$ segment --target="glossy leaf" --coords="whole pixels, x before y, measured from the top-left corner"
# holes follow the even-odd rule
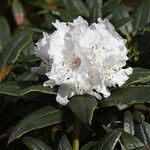
[[[22,138],[23,143],[30,149],[28,150],[52,150],[49,146],[42,141],[36,138],[31,137],[27,136],[26,136]]]
[[[99,102],[99,105],[102,107],[110,106],[125,105],[131,105],[137,103],[150,103],[150,86],[139,86],[135,87],[126,87],[118,89],[111,94],[111,96]]]
[[[47,28],[50,29],[53,27],[52,22],[55,22],[55,17],[50,13],[48,12],[44,14],[45,22]]]
[[[120,3],[117,3],[116,0],[115,0],[111,2],[111,11],[113,15],[114,25],[118,26],[116,24],[121,20],[124,18],[130,17],[128,11],[124,5]],[[129,21],[128,23],[124,24],[125,25],[119,28],[122,33],[126,35],[126,34],[131,32],[132,30],[132,23]]]
[[[33,73],[29,71],[27,71],[25,72],[19,76],[16,80],[19,81],[37,81],[38,80],[38,76]]]
[[[115,147],[118,141],[119,140],[122,133],[122,132],[118,130],[115,130],[109,133],[104,137],[102,138],[99,144],[98,149],[101,150],[113,150]]]
[[[150,0],[142,0],[138,7],[136,9],[133,14],[134,20],[134,27],[136,28],[140,28],[149,23],[150,23]]]
[[[133,18],[129,17],[125,17],[127,18],[124,18],[120,20],[115,23],[116,30],[119,30],[120,29],[127,24],[132,21],[133,21]]]
[[[136,148],[138,148],[144,146],[144,144],[136,137],[128,133],[125,133],[125,132],[121,135],[121,139],[124,146],[127,150],[131,150],[132,148],[132,150]]]
[[[68,11],[74,12],[81,15],[85,16],[89,16],[89,11],[87,7],[82,0],[63,0],[65,6]]]
[[[62,121],[62,111],[59,109],[55,108],[51,106],[48,106],[44,107],[30,114],[24,118],[19,122],[18,123],[15,127],[11,133],[11,135],[10,135],[8,143],[9,143],[15,139],[18,138],[24,134],[30,131],[41,128],[54,124],[59,123]]]
[[[142,29],[145,31],[150,32],[150,24],[146,26]]]
[[[93,5],[91,9],[91,15],[90,13],[91,18],[90,16],[91,20],[91,23],[96,22],[97,22],[97,20],[100,16],[102,19],[102,1],[104,0],[95,0]]]
[[[21,56],[26,57],[28,57],[35,54],[35,49],[34,44],[31,38],[30,40],[27,44],[22,50],[21,52]],[[19,56],[19,58],[20,58],[20,57]],[[21,59],[21,61],[22,61],[22,60]]]
[[[16,62],[21,52],[26,46],[30,40],[32,36],[32,32],[27,31],[23,30],[21,30],[17,32],[16,33],[6,47],[6,50],[5,48],[1,56],[0,63],[0,69],[2,69],[5,65],[9,64],[14,63]]]
[[[138,83],[144,83],[150,81],[150,69],[140,68],[134,68],[133,71],[132,75],[130,75],[129,80],[125,83],[124,87],[125,86]]]
[[[60,140],[59,142],[58,149],[59,150],[72,150],[72,147],[66,135],[63,135]]]
[[[112,0],[107,0],[109,1],[103,1],[104,3],[103,2],[102,12],[103,16],[107,16],[110,12],[111,10],[111,6]]]
[[[138,124],[139,125],[135,125],[135,133],[136,137],[137,137],[143,142],[147,145],[149,145],[150,143],[150,124],[144,121],[143,122]]]
[[[0,16],[0,40],[2,47],[1,45],[2,48],[1,49],[5,48],[5,47],[11,38],[11,35],[9,26],[7,21],[4,17]]]
[[[130,111],[126,111],[124,115],[124,124],[123,125],[124,131],[132,135],[134,135],[134,126],[133,119],[133,115]]]
[[[72,98],[71,99],[69,103],[68,102],[68,107],[73,111],[75,115],[85,123],[90,124],[91,124],[92,119],[93,115],[93,113],[95,109],[97,106],[97,101],[93,96],[87,95],[83,95],[85,96],[75,96]]]
[[[20,81],[21,82],[17,81],[19,82],[4,82],[0,83],[0,93],[3,94],[15,96],[22,96],[28,93],[33,92],[39,92],[49,94],[56,94],[54,90],[48,87],[43,87],[43,85],[40,85],[34,82]]]
[[[135,111],[134,114],[134,119],[139,122],[141,123],[145,120],[145,116],[139,111]]]
[[[83,146],[82,146],[80,150],[97,150],[97,149],[99,142],[100,141],[92,141],[88,143]]]
[[[14,14],[17,13],[24,13],[24,10],[22,5],[19,0],[13,0],[12,6],[12,10]]]
[[[74,18],[75,18],[79,17],[75,14],[71,12],[67,11],[63,9],[59,9],[60,16],[63,21],[68,22],[72,22]]]

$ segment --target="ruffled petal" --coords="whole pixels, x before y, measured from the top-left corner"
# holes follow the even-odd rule
[[[71,94],[73,96],[71,91],[70,86],[63,84],[61,85],[60,86],[58,90],[57,97],[56,95],[56,100],[59,104],[64,105],[65,105],[69,102],[68,98]]]
[[[74,19],[73,23],[69,23],[61,22],[57,20],[53,24],[57,30],[50,35],[46,33],[43,34],[43,38],[37,42],[36,51],[36,55],[41,58],[43,62],[39,68],[32,69],[37,72],[42,72],[50,79],[42,85],[52,87],[55,85],[60,85],[56,99],[57,102],[62,105],[66,105],[69,100],[67,99],[75,95],[90,94],[94,96],[100,100],[102,96],[106,98],[111,95],[108,87],[117,86],[115,85],[121,86],[128,80],[129,76],[132,72],[132,68],[125,68],[127,59],[128,61],[127,53],[126,42],[115,30],[112,24],[106,19],[102,20],[101,18],[98,19],[98,23],[94,23],[89,26],[86,20],[79,16],[78,18]]]

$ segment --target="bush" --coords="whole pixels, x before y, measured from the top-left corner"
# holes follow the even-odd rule
[[[57,150],[78,150],[80,146],[80,150],[111,150],[115,149],[128,150],[136,150],[149,149],[150,141],[150,86],[150,42],[150,0],[136,0],[132,1],[124,0],[108,0],[104,1],[100,0],[24,0],[11,0],[13,1],[2,0],[0,8],[0,98],[0,149],[4,150],[7,149],[16,150],[25,149],[36,150],[34,149],[48,150],[52,149]],[[110,88],[111,94],[108,98],[104,98],[99,101],[94,97],[90,95],[80,95],[71,97],[67,106],[61,106],[55,101],[58,87],[51,88],[42,86],[43,82],[47,80],[46,76],[34,74],[30,69],[40,64],[41,60],[35,56],[34,43],[38,41],[42,36],[43,32],[53,33],[54,29],[52,23],[57,19],[66,22],[72,22],[77,16],[81,16],[90,23],[97,22],[97,17],[108,18],[120,35],[127,40],[128,55],[129,59],[126,66],[132,66],[133,72],[128,81],[121,87]]]

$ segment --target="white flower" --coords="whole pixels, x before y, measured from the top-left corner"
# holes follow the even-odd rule
[[[36,51],[36,55],[41,58],[44,63],[45,73],[49,80],[44,83],[44,86],[48,86],[52,87],[55,85],[60,85],[56,99],[61,105],[65,105],[68,103],[68,99],[74,95],[90,94],[94,96],[98,99],[101,99],[101,93],[105,98],[111,95],[107,87],[116,86],[116,85],[120,86],[124,84],[129,77],[127,76],[132,73],[132,68],[123,69],[128,59],[127,54],[126,41],[120,37],[118,33],[114,29],[114,27],[110,24],[108,20],[104,19],[105,20],[98,19],[98,23],[94,23],[89,26],[87,22],[81,17],[79,17],[72,22],[74,23],[67,23],[56,21],[57,22],[52,24],[58,29],[50,35],[44,33],[44,37],[37,43]]]

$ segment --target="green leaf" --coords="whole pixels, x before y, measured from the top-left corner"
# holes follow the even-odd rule
[[[44,107],[30,114],[24,118],[19,122],[17,124],[11,133],[11,135],[10,135],[8,143],[9,143],[15,139],[20,137],[24,134],[30,131],[41,128],[54,124],[59,123],[62,121],[62,111],[59,109],[55,108],[51,106],[47,106],[45,107]]]
[[[150,24],[148,25],[147,25],[142,29],[146,32],[150,32]]]
[[[95,2],[95,0],[86,0],[86,3],[90,10],[91,10],[91,9],[93,6]]]
[[[56,94],[56,92],[52,89],[48,87],[43,87],[43,85],[40,85],[35,82],[31,82],[30,80],[30,82],[26,81],[25,82],[21,81],[19,83],[19,81],[17,82],[1,82],[0,85],[0,93],[3,94],[15,96],[22,96],[28,93],[33,92],[39,92],[49,94]]]
[[[117,1],[112,1],[111,4],[111,11],[113,15],[114,25],[117,26],[118,26],[118,22],[121,20],[126,19],[124,18],[130,17],[129,14],[128,10],[126,8],[123,4],[119,3],[115,2]],[[125,25],[119,28],[121,32],[125,35],[128,33],[130,33],[132,30],[132,24],[133,23],[129,22],[125,24],[123,24]]]
[[[67,11],[63,9],[59,9],[58,11],[59,11],[61,19],[66,22],[71,22],[74,20],[72,19],[79,17],[77,15],[71,12]]]
[[[38,80],[38,76],[33,73],[29,71],[27,71],[25,72],[18,77],[17,78],[16,80],[19,81],[37,81]]]
[[[134,135],[134,126],[133,119],[133,115],[130,111],[126,111],[124,117],[124,124],[123,125],[124,131],[132,135]]]
[[[33,33],[28,31],[22,30],[19,31],[14,35],[12,39],[8,44],[4,50],[1,56],[0,63],[0,69],[1,69],[7,64],[15,63],[17,60],[21,52],[26,46],[31,39]]]
[[[130,135],[132,134],[126,133],[125,132],[121,135],[121,139],[124,146],[127,150],[132,150],[130,149],[138,148],[144,146],[144,145],[137,137]]]
[[[123,144],[121,140],[119,140],[119,143],[121,147],[121,150],[127,150],[125,146]]]
[[[134,27],[136,28],[140,28],[144,26],[149,23],[150,23],[150,0],[142,0],[138,7],[136,8],[133,14],[134,22]]]
[[[49,6],[56,6],[54,5],[61,7],[63,6],[62,0],[51,0],[53,1],[49,0],[26,0],[26,2],[35,7],[38,7],[43,9],[48,10]]]
[[[133,20],[133,18],[129,17],[125,17],[127,18],[124,18],[120,20],[115,23],[116,30],[119,30],[120,29],[127,24]]]
[[[95,109],[97,106],[97,100],[92,96],[88,95],[85,95],[81,96],[75,96],[72,98],[71,99],[68,104],[68,106],[74,113],[79,119],[81,119],[82,122],[89,124],[91,124],[92,119],[93,115],[93,113]]]
[[[150,103],[150,86],[138,86],[136,87],[124,87],[117,90],[112,93],[111,96],[99,102],[100,107],[116,106],[119,105],[131,105],[137,103]]]
[[[101,140],[98,147],[99,150],[112,150],[116,147],[115,146],[117,143],[122,133],[122,132],[118,130],[114,130],[114,131],[109,133],[101,139]]]
[[[139,111],[135,111],[134,114],[134,119],[139,122],[141,123],[145,120],[145,116]]]
[[[136,125],[135,126],[135,135],[143,142],[147,145],[150,145],[150,124],[144,121]]]
[[[60,140],[59,142],[58,149],[59,150],[72,150],[72,147],[66,135],[63,135]]]
[[[147,146],[143,146],[139,147],[131,150],[146,150],[147,148]]]
[[[10,40],[11,39],[11,35],[9,26],[7,21],[4,17],[0,16],[0,38],[1,46],[2,48],[0,49],[4,49]]]
[[[97,150],[97,149],[99,142],[100,141],[92,141],[88,143],[83,146],[82,146],[80,150]]]
[[[50,13],[48,12],[44,14],[45,22],[47,28],[50,29],[53,27],[52,22],[55,22],[55,17]]]
[[[19,0],[13,0],[12,7],[13,14],[18,13],[24,13],[24,10],[22,5]]]
[[[89,15],[89,11],[87,7],[82,0],[63,0],[65,6],[68,11],[73,12],[79,15],[82,15],[88,17]]]
[[[91,15],[90,19],[91,17],[91,23],[96,22],[98,21],[96,20],[100,17],[102,17],[102,4],[103,0],[95,0],[92,8],[91,7],[91,12],[90,17]]]
[[[36,138],[31,137],[27,136],[26,136],[22,138],[23,143],[30,149],[28,150],[52,150],[49,146],[42,141]]]
[[[140,83],[144,83],[150,81],[150,69],[140,68],[134,68],[133,71],[132,75],[130,75],[129,80],[123,85],[126,86],[133,84]]]
[[[102,9],[102,12],[103,16],[107,16],[110,12],[111,10],[111,4],[112,0],[107,0],[109,1],[104,1]]]
[[[25,57],[29,57],[29,56],[34,54],[35,56],[35,51],[34,44],[31,38],[30,40],[27,44],[22,50],[21,52],[21,56]]]

